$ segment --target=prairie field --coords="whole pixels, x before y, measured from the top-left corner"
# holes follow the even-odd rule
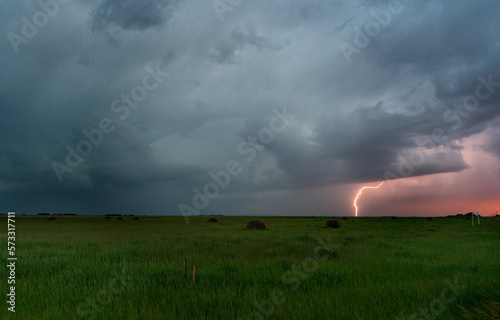
[[[500,218],[481,219],[481,225],[471,226],[471,221],[465,218],[435,218],[431,221],[421,218],[333,218],[340,222],[339,229],[325,228],[327,217],[217,217],[217,223],[207,223],[208,217],[190,217],[188,225],[183,217],[157,217],[139,216],[139,221],[128,217],[106,219],[102,216],[57,216],[53,222],[41,216],[17,216],[16,221],[16,313],[9,312],[6,300],[0,313],[2,319],[258,319],[500,319]],[[2,218],[0,246],[3,262],[7,266],[7,218]],[[0,272],[1,289],[4,299],[9,292],[9,269],[4,266]],[[257,218],[266,224],[266,230],[251,230],[246,228],[247,221]],[[186,258],[188,262],[186,276],[184,264]]]

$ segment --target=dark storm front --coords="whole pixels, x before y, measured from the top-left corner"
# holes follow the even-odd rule
[[[193,215],[197,215],[210,204],[210,199],[215,199],[219,195],[221,190],[225,189],[230,184],[231,178],[239,175],[243,170],[241,163],[233,159],[227,162],[224,170],[217,172],[212,171],[208,174],[213,181],[207,182],[201,191],[197,188],[193,188],[192,206],[182,203],[178,206],[181,214],[185,218],[186,224],[189,224],[189,216]],[[281,111],[273,108],[273,115],[268,122],[268,126],[260,129],[256,136],[248,136],[246,141],[242,142],[236,147],[239,155],[245,157],[246,162],[250,163],[256,159],[258,153],[265,150],[265,145],[269,145],[275,138],[275,134],[284,131],[292,122],[295,118],[294,114],[288,113],[285,106]]]
[[[102,144],[106,134],[111,134],[116,128],[112,119],[104,116],[98,123],[98,127],[90,130],[83,129],[81,132],[85,138],[81,140],[77,143],[75,148],[69,145],[65,147],[66,152],[65,161],[65,165],[55,160],[50,164],[60,184],[64,180],[63,175],[66,173],[71,173],[79,166],[83,163],[84,159],[90,156],[98,146]],[[169,73],[161,70],[159,65],[154,68],[149,66],[145,68],[146,73],[142,79],[141,83],[130,89],[129,94],[122,94],[111,102],[110,109],[114,114],[119,114],[118,119],[123,122],[128,118],[132,110],[138,108],[142,102],[146,100],[150,92],[156,89],[168,77]]]

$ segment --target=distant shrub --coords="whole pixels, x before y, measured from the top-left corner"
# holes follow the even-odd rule
[[[138,217],[134,217],[133,220],[139,220],[139,218]]]
[[[427,221],[431,221],[434,220],[430,217],[427,217],[426,219]]]
[[[266,229],[266,227],[264,223],[258,220],[253,220],[248,222],[247,227],[249,229]]]
[[[343,220],[348,220],[348,217],[342,217]]]
[[[52,216],[48,218],[47,219],[47,220],[52,221],[56,219],[57,218]]]
[[[217,222],[217,219],[215,218],[209,218],[207,222]]]
[[[338,221],[336,220],[328,220],[326,223],[326,227],[331,228],[339,228],[339,226],[340,226]]]
[[[123,220],[123,218],[122,217],[118,217],[117,220]]]

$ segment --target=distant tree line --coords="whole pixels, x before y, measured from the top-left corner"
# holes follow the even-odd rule
[[[71,216],[75,216],[78,214],[74,213],[56,213],[51,215],[56,215]],[[52,214],[48,213],[39,213],[36,215],[43,216],[48,216]]]

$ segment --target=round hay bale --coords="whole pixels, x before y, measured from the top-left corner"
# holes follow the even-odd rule
[[[138,217],[134,217],[133,220],[139,220],[139,218]]]
[[[123,220],[123,218],[122,217],[118,217],[117,220]]]
[[[339,222],[336,220],[328,220],[326,224],[326,227],[331,228],[339,228]]]
[[[427,221],[431,221],[434,220],[430,217],[427,217],[426,219]]]
[[[345,220],[348,220],[348,217],[344,217],[341,219]]]
[[[111,219],[110,216],[106,216],[105,220],[106,219]]]
[[[47,220],[52,221],[56,219],[57,218],[52,216],[48,218],[47,219]]]
[[[248,222],[247,227],[249,229],[266,229],[266,227],[264,223],[258,220],[253,220]]]
[[[397,217],[394,216],[390,218],[393,220],[397,220]]]
[[[208,223],[213,222],[218,222],[216,218],[209,218],[207,222],[210,222]]]

